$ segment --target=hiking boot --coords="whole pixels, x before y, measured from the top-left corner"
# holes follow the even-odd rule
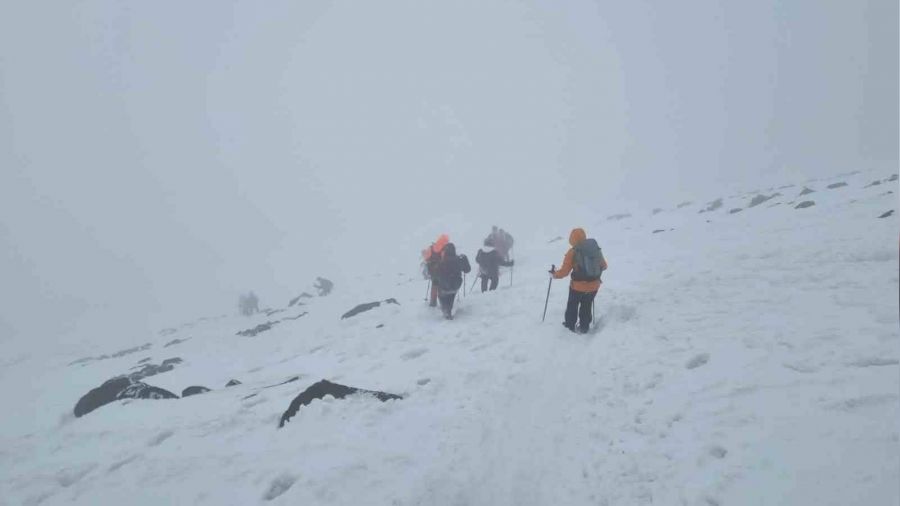
[[[569,330],[569,331],[574,332],[576,331],[574,325],[571,326],[563,322],[562,325]]]

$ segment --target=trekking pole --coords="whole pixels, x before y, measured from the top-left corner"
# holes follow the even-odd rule
[[[464,298],[466,295],[466,288],[465,290],[466,282],[466,273],[463,273],[463,281],[462,285]]]
[[[513,283],[514,265],[514,264],[510,266],[510,287],[512,287]]]
[[[475,287],[475,286],[480,278],[480,276],[476,276],[474,280],[473,279],[473,284],[470,288],[469,291],[473,291]]]
[[[431,290],[431,280],[429,279],[427,284],[426,295],[424,300],[428,301]]]
[[[546,313],[549,300],[550,291],[552,283],[553,278],[552,274],[551,274],[548,285],[547,296],[546,295],[545,305],[542,318],[542,323],[545,321]],[[551,265],[551,273],[556,270],[555,269],[555,265]]]

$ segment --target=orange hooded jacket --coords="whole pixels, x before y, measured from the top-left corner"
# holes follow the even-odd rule
[[[572,247],[567,252],[561,265],[553,274],[554,279],[561,279],[569,275],[573,271],[574,253],[574,246],[587,238],[585,231],[581,228],[576,228],[571,231],[569,238],[569,242]],[[576,291],[586,293],[598,291],[602,283],[599,279],[594,281],[577,281],[573,279],[570,284],[571,288]],[[606,260],[604,259],[603,269],[607,268]]]

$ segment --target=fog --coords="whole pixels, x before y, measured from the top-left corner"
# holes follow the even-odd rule
[[[216,1],[188,2],[2,2],[0,14],[0,337],[60,343],[76,334],[146,341],[151,330],[201,316],[235,312],[238,293],[253,288],[264,305],[281,305],[323,275],[339,280],[338,289],[351,289],[354,275],[389,267],[415,272],[419,250],[439,232],[478,237],[496,223],[526,240],[552,229],[564,234],[585,208],[601,215],[675,205],[681,198],[706,198],[729,189],[753,190],[759,181],[791,182],[858,169],[898,170],[898,7],[896,1],[622,2]]]

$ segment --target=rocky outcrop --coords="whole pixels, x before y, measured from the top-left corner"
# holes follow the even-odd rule
[[[383,304],[399,304],[394,298],[390,298],[383,301],[377,301],[368,303],[360,304],[345,313],[341,317],[341,319],[346,319],[352,317],[380,306]]]
[[[297,414],[301,406],[309,405],[314,399],[321,399],[328,394],[336,399],[342,399],[348,396],[358,394],[370,395],[383,402],[390,400],[400,400],[403,396],[377,391],[366,390],[330,382],[326,380],[322,380],[309,387],[292,400],[288,408],[283,414],[279,423],[279,428],[284,426],[284,424]]]

